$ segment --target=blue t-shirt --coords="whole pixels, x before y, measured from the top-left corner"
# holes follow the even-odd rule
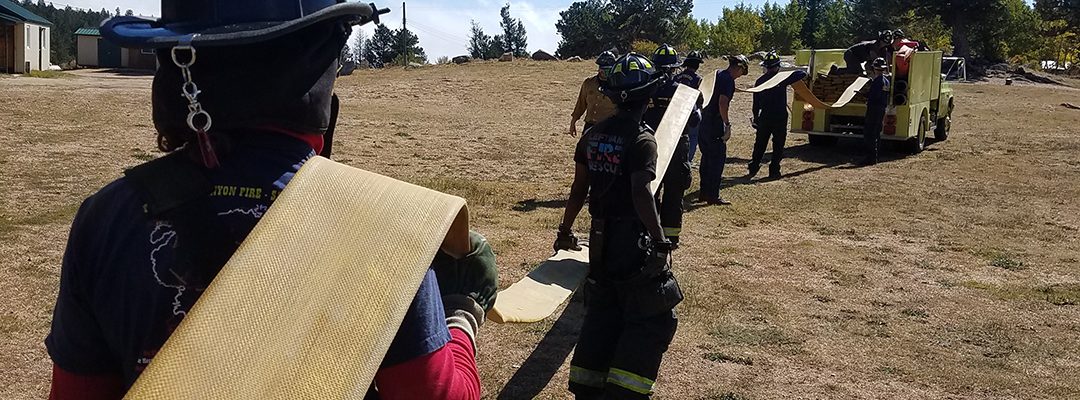
[[[777,121],[786,122],[788,116],[787,87],[792,84],[807,77],[806,71],[795,70],[792,75],[773,88],[756,93],[754,93],[752,109],[754,117],[760,119],[760,122],[775,122]],[[760,77],[756,82],[755,86],[759,86],[773,78],[777,74],[767,72]]]
[[[719,98],[722,94],[732,100],[735,90],[735,80],[727,69],[717,72],[713,90],[712,96],[705,111],[707,115],[715,116],[718,119],[720,119]]]
[[[890,81],[884,75],[880,75],[871,81],[869,92],[867,96],[867,104],[868,112],[884,112],[888,105],[888,93]]]
[[[60,287],[50,332],[45,341],[49,354],[57,366],[75,374],[121,374],[129,387],[149,363],[220,269],[221,264],[204,268],[185,268],[174,259],[177,243],[181,240],[171,221],[155,220],[143,212],[144,204],[131,181],[121,177],[84,201],[74,220],[62,264]],[[217,218],[214,222],[238,247],[303,163],[315,155],[308,143],[281,134],[259,133],[237,136],[234,150],[221,160],[221,166],[207,174],[212,187],[208,204]],[[443,348],[450,338],[434,273],[429,269],[382,364],[387,367]]]

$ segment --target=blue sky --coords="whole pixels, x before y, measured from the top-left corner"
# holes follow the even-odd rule
[[[505,0],[462,0],[458,1],[422,0],[407,1],[408,26],[420,37],[420,43],[432,61],[441,56],[453,56],[467,53],[466,49],[469,35],[470,20],[476,20],[489,35],[501,32],[499,25],[499,11]],[[572,1],[564,0],[512,0],[511,5],[511,16],[522,19],[528,35],[528,47],[530,51],[541,49],[554,53],[559,37],[554,25],[559,17],[559,12],[568,8]],[[120,7],[123,11],[129,9],[140,15],[160,15],[159,1],[113,0],[64,0],[52,3],[59,8],[66,5],[97,10],[104,8],[110,10]],[[716,19],[724,6],[730,7],[742,2],[755,5],[765,4],[765,0],[697,0],[693,12],[696,18]],[[375,1],[378,6],[392,8],[391,14],[384,16],[384,23],[393,30],[401,25],[400,1],[382,2],[375,0],[363,0],[367,2]],[[373,26],[364,26],[364,30],[369,33],[373,30]]]

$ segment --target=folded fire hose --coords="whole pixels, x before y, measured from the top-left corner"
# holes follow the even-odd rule
[[[451,254],[465,254],[468,250],[468,212],[462,199],[316,157],[303,166],[222,270],[127,394],[126,399],[318,399],[363,398],[434,256],[441,247]]]
[[[498,323],[528,323],[541,321],[554,313],[561,304],[579,287],[588,275],[588,247],[584,244],[581,251],[560,251],[534,269],[525,277],[499,293],[494,306],[488,313],[488,319]],[[655,133],[657,144],[657,156],[656,178],[649,186],[651,193],[656,193],[674,154],[677,145],[700,93],[694,89],[684,85],[679,85],[668,106]]]
[[[829,104],[822,101],[814,95],[802,80],[796,82],[791,85],[797,96],[805,102],[816,108],[840,108],[848,104],[854,97],[870,80],[865,77],[859,77],[850,85],[846,88],[841,96],[835,103]],[[774,88],[792,75],[795,71],[786,71],[777,74],[772,78],[762,84],[749,89],[740,90],[744,92],[756,93]]]

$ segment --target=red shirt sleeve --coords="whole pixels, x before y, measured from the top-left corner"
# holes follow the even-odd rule
[[[122,398],[124,394],[124,383],[123,378],[120,374],[110,375],[79,375],[63,370],[54,364],[49,400],[66,400],[70,399],[87,400],[117,400]]]
[[[471,341],[465,332],[452,328],[450,331],[452,339],[446,345],[432,353],[389,367],[381,369],[377,372],[375,379],[380,398],[384,400],[407,399],[421,399],[473,400],[480,398],[480,383],[474,356],[474,349]]]

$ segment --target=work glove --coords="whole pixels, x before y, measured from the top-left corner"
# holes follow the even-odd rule
[[[553,248],[555,252],[562,250],[580,251],[581,249],[578,239],[568,226],[560,225],[559,229],[557,233],[557,237],[554,243]]]
[[[664,240],[655,240],[650,243],[648,255],[643,273],[646,278],[651,278],[659,275],[666,270],[670,268],[672,251],[677,248],[677,244],[670,241],[665,238]]]
[[[441,293],[448,326],[461,328],[475,341],[476,331],[483,321],[487,311],[491,309],[495,302],[498,288],[498,273],[495,256],[491,247],[484,237],[476,232],[470,231],[471,252],[457,260],[440,249],[433,261],[432,268],[435,272]]]

